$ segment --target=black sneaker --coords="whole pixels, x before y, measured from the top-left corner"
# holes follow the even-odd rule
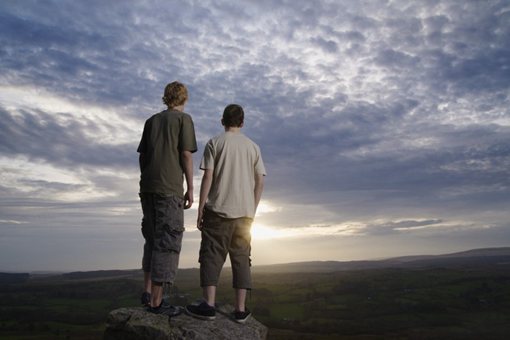
[[[141,298],[141,304],[146,307],[149,307],[150,305],[151,298],[151,294],[147,292],[143,292]]]
[[[215,319],[215,315],[216,313],[215,308],[210,306],[205,302],[205,301],[198,305],[187,305],[185,308],[185,312],[189,315],[196,318],[204,320],[213,320]]]
[[[166,302],[167,301],[162,301],[159,307],[149,307],[148,310],[150,312],[156,314],[168,315],[170,317],[179,316],[182,312],[182,311],[181,307],[179,307],[173,306]]]
[[[233,313],[233,317],[236,322],[243,324],[248,320],[251,315],[251,312],[246,308],[244,312],[238,311],[234,311]]]

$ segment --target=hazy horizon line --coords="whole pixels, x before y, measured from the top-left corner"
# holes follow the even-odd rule
[[[342,263],[380,261],[409,257],[446,256],[486,250],[497,250],[510,249],[510,245],[502,246],[475,248],[471,248],[464,250],[452,252],[432,254],[424,254],[404,255],[369,259],[347,260],[313,260],[289,262],[281,262],[277,263],[253,265],[252,268],[285,265],[290,265],[319,262],[323,263],[330,262]],[[117,268],[111,269],[100,269],[78,270],[69,271],[49,270],[14,271],[10,270],[4,270],[0,269],[0,273],[9,274],[22,274],[41,275],[62,274],[82,272],[120,271],[131,271],[142,270],[142,268],[129,268],[121,269]],[[199,269],[199,267],[178,267],[182,270]],[[226,264],[223,268],[230,268],[232,267]]]

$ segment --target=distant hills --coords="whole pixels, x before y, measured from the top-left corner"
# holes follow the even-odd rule
[[[354,270],[386,268],[429,268],[433,267],[452,268],[466,268],[476,266],[476,267],[490,265],[510,265],[510,247],[501,247],[497,248],[489,248],[475,249],[461,252],[438,255],[421,255],[397,257],[379,260],[349,261],[316,261],[258,266],[253,267],[255,272],[329,272],[337,271]]]
[[[397,257],[379,260],[351,261],[315,261],[279,264],[254,266],[253,273],[294,273],[298,272],[309,273],[390,268],[416,269],[425,268],[450,268],[467,269],[471,267],[492,266],[510,266],[510,247],[501,247],[497,248],[490,248],[474,249],[466,251],[439,255],[421,255]],[[66,273],[0,273],[0,284],[23,283],[30,279],[52,279],[57,278],[68,281],[79,280],[91,280],[121,278],[141,278],[141,269],[132,269],[130,270],[113,270],[81,271]],[[199,269],[191,268],[189,269],[180,269],[181,275],[192,274]]]

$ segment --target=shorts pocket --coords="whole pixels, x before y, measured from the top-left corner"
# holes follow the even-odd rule
[[[180,253],[182,244],[183,232],[184,231],[174,230],[170,228],[165,228],[165,232],[159,240],[157,250],[164,252],[172,251],[173,252]]]
[[[165,196],[159,195],[155,197],[155,229],[154,250],[162,252],[175,252],[179,253],[181,249],[184,228],[183,224],[184,220],[183,213],[183,201],[180,197],[174,196]]]

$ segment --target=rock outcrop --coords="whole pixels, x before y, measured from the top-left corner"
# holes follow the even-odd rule
[[[114,310],[109,314],[103,340],[133,340],[156,339],[160,340],[167,339],[205,340],[218,339],[236,339],[255,340],[266,339],[268,329],[258,321],[252,317],[244,324],[238,324],[231,318],[230,314],[233,310],[233,306],[225,305],[217,308],[216,319],[212,321],[204,321],[193,318],[183,313],[176,317],[171,318],[163,315],[156,315],[148,312],[143,308],[122,308]]]

